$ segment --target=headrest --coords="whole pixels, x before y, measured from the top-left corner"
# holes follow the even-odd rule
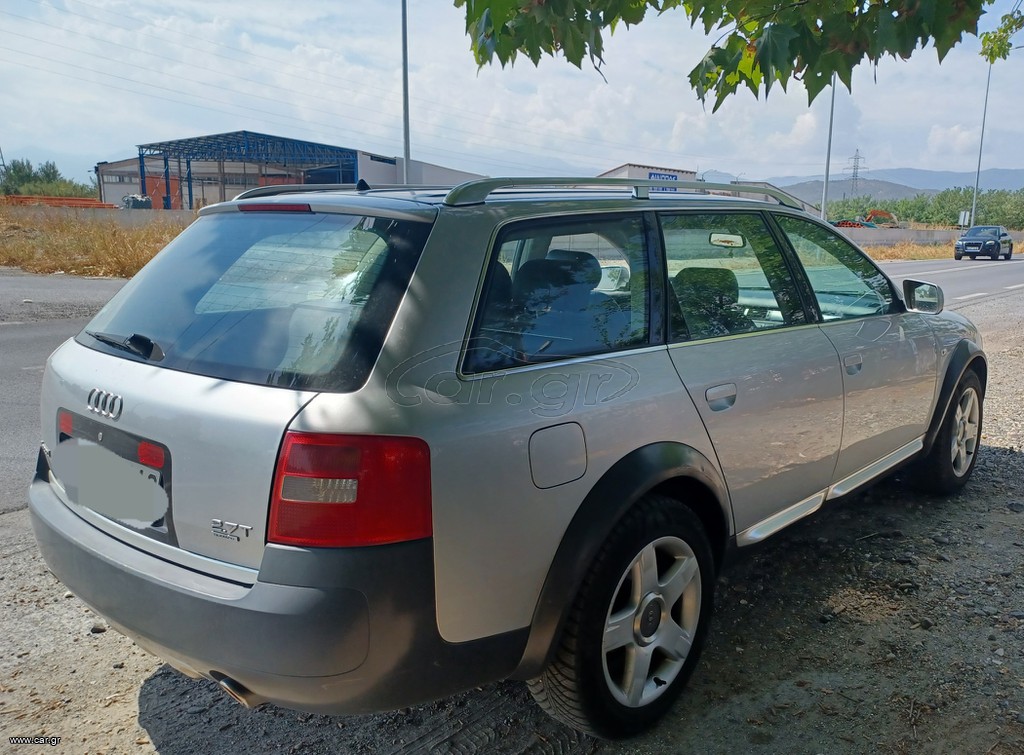
[[[517,305],[532,308],[552,308],[564,310],[579,310],[584,309],[593,286],[574,262],[568,260],[536,259],[525,262],[518,270],[513,281],[513,300]]]
[[[691,267],[684,268],[677,273],[673,281],[673,286],[679,299],[713,299],[720,306],[732,305],[738,302],[738,282],[734,272],[726,268],[703,268]]]
[[[575,283],[587,283],[592,289],[598,285],[602,276],[601,266],[596,257],[590,253],[560,249],[550,249],[546,256],[548,260],[556,260],[568,262],[575,276]]]

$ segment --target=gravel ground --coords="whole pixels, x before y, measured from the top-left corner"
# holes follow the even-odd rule
[[[271,707],[249,712],[226,699],[210,683],[185,679],[110,630],[46,571],[32,540],[24,510],[0,516],[0,599],[4,639],[0,662],[0,751],[11,736],[57,736],[64,751],[97,753],[400,752],[463,753],[1024,753],[1024,419],[1021,414],[1024,366],[1020,293],[960,308],[982,328],[991,368],[986,406],[984,447],[971,483],[956,497],[941,499],[914,493],[897,476],[861,495],[827,506],[747,555],[721,578],[710,643],[686,693],[661,726],[646,737],[624,743],[598,742],[561,727],[536,710],[520,683],[498,683],[433,704],[377,716],[337,717],[307,715]]]

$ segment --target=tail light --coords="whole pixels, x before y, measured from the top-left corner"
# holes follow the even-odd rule
[[[313,547],[347,547],[387,544],[429,537],[432,533],[429,448],[423,440],[411,437],[344,435],[287,432],[278,459],[270,507],[268,542]]]

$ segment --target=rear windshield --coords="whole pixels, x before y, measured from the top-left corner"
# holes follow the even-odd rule
[[[202,375],[273,386],[307,390],[353,391],[365,382],[417,262],[431,223],[364,216],[299,212],[215,213],[197,220],[156,257],[111,300],[76,338],[80,344],[115,355]]]

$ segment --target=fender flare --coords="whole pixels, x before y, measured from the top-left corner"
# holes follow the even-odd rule
[[[682,478],[702,484],[714,498],[722,519],[722,531],[726,541],[733,535],[733,529],[727,487],[716,467],[703,454],[689,446],[675,442],[658,442],[632,451],[613,465],[594,486],[580,505],[569,525],[554,556],[536,606],[525,651],[512,678],[529,679],[541,673],[555,649],[557,639],[576,594],[601,546],[617,523],[631,506],[645,494],[663,483]],[[726,542],[711,543],[716,554],[724,551]]]
[[[984,393],[987,387],[987,360],[984,352],[976,343],[962,339],[955,347],[945,372],[939,394],[929,427],[925,435],[922,456],[928,454],[933,446],[950,408],[956,388],[967,371],[972,368],[977,373]]]

